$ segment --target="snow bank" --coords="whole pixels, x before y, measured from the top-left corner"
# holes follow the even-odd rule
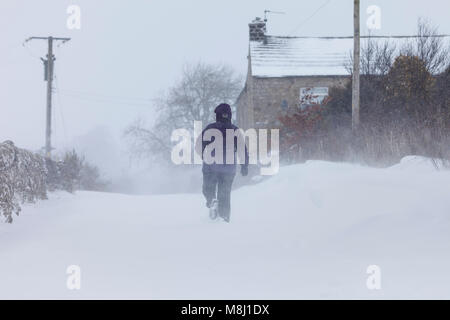
[[[0,298],[115,298],[228,299],[369,298],[450,298],[450,198],[448,194],[450,183],[450,172],[434,170],[419,158],[406,158],[398,165],[383,170],[347,164],[314,161],[281,168],[279,174],[264,182],[233,191],[231,224],[209,221],[202,196],[198,194],[143,196],[81,192],[76,194],[56,193],[50,195],[50,200],[27,206],[14,225],[0,225]],[[68,291],[66,269],[68,265],[79,265],[82,271],[81,290]],[[378,265],[381,269],[381,290],[368,290],[366,286],[368,265]]]
[[[434,172],[437,170],[444,170],[449,169],[444,165],[444,161],[440,159],[433,159],[425,157],[419,156],[408,156],[401,159],[400,163],[390,167],[395,170],[412,170],[426,172]]]

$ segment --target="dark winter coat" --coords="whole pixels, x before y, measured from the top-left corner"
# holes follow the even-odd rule
[[[221,104],[215,109],[216,117],[216,122],[209,124],[203,131],[196,144],[197,145],[196,149],[199,150],[199,146],[201,141],[202,159],[203,157],[203,153],[207,145],[214,141],[214,136],[211,141],[203,141],[203,137],[206,131],[210,129],[216,129],[220,131],[222,135],[223,147],[223,159],[222,164],[216,163],[208,164],[203,162],[202,172],[220,172],[232,174],[236,173],[237,154],[236,150],[237,150],[238,137],[234,137],[233,148],[232,150],[227,150],[226,131],[228,129],[238,130],[239,128],[231,123],[231,119],[232,115],[230,106],[227,104]],[[230,151],[234,153],[234,164],[226,164],[226,157],[227,151],[230,152]],[[248,167],[249,158],[248,156],[247,147],[245,147],[245,163],[241,166]]]

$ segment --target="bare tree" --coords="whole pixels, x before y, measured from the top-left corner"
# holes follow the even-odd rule
[[[396,46],[393,42],[386,40],[381,42],[376,38],[369,35],[366,43],[361,47],[361,74],[366,75],[386,75],[392,66],[395,59],[398,55],[415,56],[426,63],[427,70],[432,74],[440,74],[450,66],[450,44],[445,42],[445,37],[439,34],[437,27],[432,25],[429,21],[423,18],[419,18],[417,25],[417,34],[409,41],[401,47]],[[351,52],[349,61],[344,64],[349,73],[352,73],[353,57]]]
[[[379,41],[369,35],[366,42],[361,48],[361,53],[360,57],[361,61],[361,69],[360,71],[362,75],[386,75],[390,69],[395,59],[395,55],[397,47],[394,43],[388,40]],[[352,73],[353,67],[353,55],[354,54],[350,53],[350,58],[348,62],[346,62],[345,67],[349,73]]]
[[[213,65],[201,63],[193,65],[186,65],[183,69],[180,81],[170,88],[161,96],[154,100],[158,116],[151,127],[142,119],[136,119],[125,131],[125,136],[129,141],[130,148],[133,155],[139,157],[149,157],[153,160],[167,160],[170,156],[171,143],[170,138],[172,130],[179,128],[192,129],[194,121],[201,121],[204,125],[214,119],[213,110],[219,103],[227,103],[233,105],[242,87],[242,77],[236,75],[231,67],[224,65]]]
[[[449,44],[444,42],[444,37],[438,33],[438,28],[434,26],[426,19],[421,18],[418,20],[417,31],[417,36],[401,49],[401,55],[416,56],[420,59],[425,62],[427,70],[432,74],[437,74],[443,72],[449,65],[450,61],[449,54],[450,56]]]

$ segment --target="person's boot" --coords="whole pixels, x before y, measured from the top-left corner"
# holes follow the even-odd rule
[[[218,203],[216,199],[214,199],[210,202],[209,207],[209,215],[212,220],[213,220],[217,219],[218,213]]]
[[[219,210],[219,215],[225,222],[229,223],[230,221],[230,214],[228,213],[221,213]]]

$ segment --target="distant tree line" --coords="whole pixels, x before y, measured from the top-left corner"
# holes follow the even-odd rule
[[[437,29],[432,27],[427,22],[419,21],[417,37],[401,48],[396,48],[394,44],[388,42],[381,44],[369,40],[367,47],[361,49],[361,81],[360,85],[361,113],[361,126],[357,132],[352,132],[351,125],[352,85],[350,80],[344,88],[331,88],[327,99],[323,102],[281,117],[283,128],[280,132],[282,158],[287,162],[297,162],[309,159],[322,159],[336,161],[361,161],[370,165],[389,165],[397,162],[406,155],[417,155],[450,160],[450,78],[449,47],[442,37],[438,36]]]
[[[24,149],[18,148],[10,141],[6,141],[0,144],[0,216],[4,216],[8,223],[13,222],[13,214],[19,215],[21,209],[20,204],[27,202],[32,203],[38,200],[47,199],[47,191],[64,190],[70,192],[77,190],[104,190],[108,184],[101,179],[98,168],[88,163],[74,151],[65,153],[61,161],[55,161]]]

